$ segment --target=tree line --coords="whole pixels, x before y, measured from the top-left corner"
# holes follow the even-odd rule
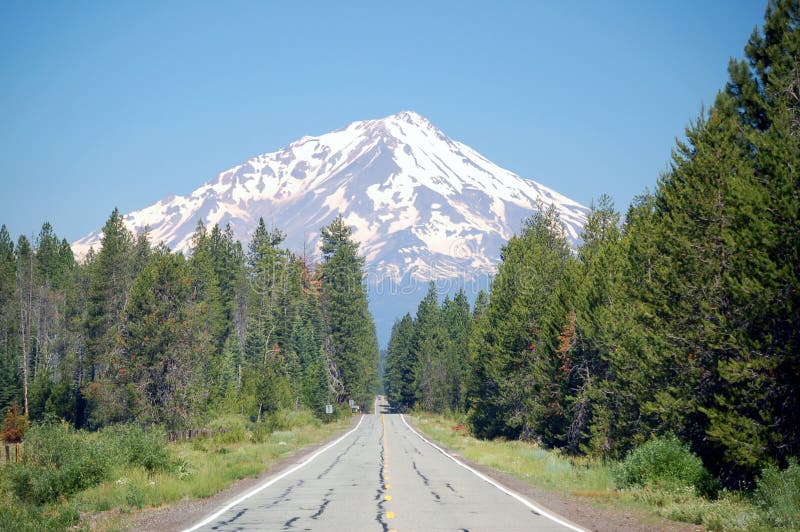
[[[116,208],[104,225],[101,245],[77,263],[66,239],[59,239],[48,222],[33,242],[21,235],[15,244],[4,225],[0,230],[0,408],[18,404],[33,421],[55,416],[80,427],[97,428],[122,421],[182,428],[201,422],[208,413],[236,412],[257,420],[276,409],[305,407],[323,416],[325,404],[354,400],[359,404],[368,405],[377,385],[378,351],[374,323],[367,307],[363,260],[347,226],[340,216],[322,230],[322,263],[316,264],[281,247],[286,236],[278,229],[268,230],[261,219],[246,250],[233,237],[232,228],[208,227],[198,221],[188,258],[161,245],[152,245],[146,232],[133,236]]]
[[[464,356],[464,350],[472,323],[470,305],[464,291],[460,290],[452,300],[447,296],[439,306],[436,283],[431,282],[426,296],[420,303],[414,318],[408,313],[394,324],[386,353],[386,361],[384,371],[384,388],[389,401],[396,409],[421,408],[428,411],[462,411],[465,406],[465,395],[469,369]]]
[[[395,324],[387,354],[385,388],[395,405],[466,412],[472,432],[481,438],[522,438],[570,453],[617,458],[656,435],[675,434],[685,442],[729,485],[751,481],[766,463],[784,464],[800,452],[800,224],[800,8],[795,0],[769,2],[764,27],[754,31],[746,47],[746,61],[730,61],[728,82],[711,107],[688,127],[655,191],[636,197],[623,219],[607,196],[593,203],[578,251],[570,250],[555,210],[545,209],[526,220],[519,234],[506,243],[490,295],[480,294],[468,321],[453,328],[431,291],[420,305],[416,318],[406,316]],[[452,334],[468,336],[454,348]]]

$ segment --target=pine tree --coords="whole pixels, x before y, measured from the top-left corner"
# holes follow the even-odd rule
[[[106,421],[135,421],[146,424],[155,423],[173,427],[183,426],[198,410],[207,392],[202,360],[210,350],[210,337],[203,320],[196,319],[203,310],[192,304],[193,288],[189,268],[183,256],[162,248],[156,251],[145,268],[137,277],[131,288],[129,300],[125,308],[125,327],[121,334],[122,356],[115,359],[111,371],[111,385],[104,399],[114,405],[105,404]]]
[[[783,458],[797,450],[798,427],[785,413],[797,406],[797,363],[798,193],[796,170],[800,157],[800,143],[796,141],[797,107],[797,69],[800,46],[797,2],[780,1],[770,3],[763,30],[754,32],[746,48],[749,63],[733,61],[729,68],[731,80],[709,113],[690,128],[687,143],[679,144],[672,169],[663,179],[656,194],[655,239],[658,250],[651,289],[644,292],[666,347],[661,363],[663,387],[646,409],[661,414],[663,424],[682,434],[729,483],[752,477],[766,458]]]
[[[295,264],[301,279],[300,308],[292,326],[291,343],[296,352],[301,370],[300,382],[298,387],[302,403],[321,417],[324,415],[324,405],[329,404],[332,397],[332,390],[328,380],[327,367],[323,350],[322,334],[322,320],[318,287],[304,261],[300,260]]]
[[[498,274],[493,283],[489,305],[483,318],[477,320],[470,342],[470,364],[474,375],[467,393],[470,406],[469,419],[473,432],[480,437],[536,437],[538,420],[546,416],[543,407],[553,404],[551,382],[547,382],[545,368],[554,366],[553,353],[537,354],[537,345],[540,340],[540,329],[552,308],[552,299],[570,258],[570,252],[555,210],[551,207],[535,214],[525,222],[520,235],[513,237],[502,249]]]
[[[324,317],[327,328],[326,333],[328,340],[328,357],[340,375],[344,386],[344,395],[337,398],[339,402],[352,398],[363,407],[369,403],[377,388],[378,347],[374,324],[367,302],[367,292],[363,282],[364,259],[358,255],[358,244],[352,240],[352,229],[346,225],[342,217],[338,217],[321,230],[323,264],[321,265]]]
[[[131,264],[133,237],[126,227],[119,211],[115,208],[104,226],[100,252],[92,259],[87,298],[86,336],[87,342],[86,379],[80,379],[91,385],[86,390],[86,397],[92,401],[98,400],[98,386],[103,379],[110,379],[108,372],[114,358],[120,356],[116,349],[120,325],[123,321],[123,311],[135,273],[132,269]],[[100,412],[98,419],[106,416]]]
[[[229,329],[230,318],[226,311],[226,306],[220,288],[220,282],[215,265],[214,249],[210,238],[201,219],[192,238],[192,246],[191,258],[189,262],[192,278],[192,284],[196,291],[194,298],[202,308],[199,312],[203,317],[205,327],[213,339],[216,355],[221,354]],[[208,361],[214,365],[210,356]]]
[[[664,339],[664,350],[659,364],[660,386],[656,387],[655,400],[647,409],[661,413],[662,426],[679,434],[697,446],[706,436],[707,420],[700,412],[721,388],[717,366],[732,351],[740,349],[737,340],[728,334],[734,319],[730,300],[724,288],[724,278],[729,274],[734,250],[730,242],[731,211],[728,202],[732,180],[728,176],[752,172],[735,139],[736,129],[729,116],[714,109],[708,121],[702,119],[687,130],[687,143],[678,143],[671,172],[662,178],[656,195],[657,255],[653,270],[653,282],[645,296],[656,319],[655,325]]]
[[[609,196],[603,196],[592,206],[582,235],[583,243],[579,250],[580,267],[572,288],[574,292],[572,313],[563,334],[560,350],[569,346],[570,366],[568,400],[565,406],[569,413],[570,425],[566,440],[568,451],[575,453],[587,450],[592,453],[609,455],[614,452],[616,436],[611,425],[623,423],[622,412],[615,401],[616,381],[624,371],[616,365],[623,347],[620,340],[627,332],[617,327],[626,302],[622,290],[623,256],[621,252],[620,218]]]
[[[489,326],[487,313],[490,301],[488,293],[481,289],[476,297],[472,315],[472,320],[466,346],[464,406],[470,417],[477,416],[484,417],[487,409],[476,408],[478,402],[492,394],[497,393],[492,389],[483,388],[486,383],[485,373],[489,364],[488,356],[489,352]],[[472,423],[473,427],[485,425],[485,418]]]
[[[463,289],[459,290],[451,301],[446,298],[442,306],[443,322],[447,341],[446,354],[446,363],[448,399],[448,409],[454,412],[464,411],[467,362],[466,348],[470,332],[471,315],[469,302]]]
[[[226,330],[221,334],[226,338],[235,332],[237,316],[237,293],[244,280],[244,259],[241,244],[235,240],[231,226],[227,224],[224,231],[219,229],[217,225],[213,227],[210,235],[213,264],[219,286]]]
[[[800,370],[800,315],[798,289],[800,249],[800,188],[797,171],[800,161],[800,42],[800,6],[794,1],[773,1],[768,5],[764,27],[753,32],[745,49],[748,63],[731,61],[729,69],[731,80],[715,105],[718,113],[738,116],[736,140],[753,173],[730,175],[728,204],[730,212],[730,266],[722,282],[732,309],[729,334],[740,345],[719,362],[722,389],[703,411],[709,418],[708,437],[723,447],[725,460],[736,465],[731,476],[735,480],[737,471],[751,477],[767,456],[782,461],[800,450],[800,431],[792,413],[800,407],[798,389]]]
[[[209,373],[210,384],[209,395],[209,406],[213,406],[222,402],[227,399],[236,396],[240,391],[240,371],[243,361],[243,351],[238,339],[235,335],[229,335],[223,347],[222,353],[217,362],[212,364]]]
[[[33,379],[37,378],[42,371],[51,374],[41,382],[49,382],[57,369],[59,362],[65,355],[67,337],[66,294],[74,288],[70,285],[73,278],[72,272],[75,266],[74,258],[66,240],[59,240],[50,223],[44,223],[36,242],[33,279],[35,287],[33,291],[31,342],[33,346]]]
[[[2,225],[0,229],[0,409],[5,410],[12,405],[21,401],[21,381],[18,361],[19,319],[17,288],[17,264],[14,245],[6,226]]]
[[[131,267],[132,235],[124,225],[123,218],[115,208],[110,217],[104,226],[101,248],[94,261],[89,287],[87,334],[88,345],[92,366],[92,375],[96,374],[107,366],[107,360],[114,348],[118,325],[121,321],[122,313],[134,274]]]
[[[441,310],[438,304],[438,297],[435,283],[431,281],[426,295],[420,303],[418,307],[414,322],[413,348],[417,362],[415,366],[415,387],[420,405],[426,411],[442,412],[447,404],[446,365],[446,341]]]
[[[407,313],[393,325],[386,355],[385,388],[389,402],[397,411],[404,411],[409,408],[413,408],[418,399],[414,381],[416,370],[417,360],[413,345],[414,335],[414,326],[412,316]]]
[[[279,230],[267,231],[263,219],[260,219],[259,224],[251,240],[247,260],[251,299],[249,307],[250,315],[248,322],[248,335],[257,335],[250,342],[251,346],[255,342],[264,343],[260,358],[265,356],[267,348],[277,341],[276,331],[280,314],[278,303],[279,290],[282,277],[285,273],[287,258],[287,254],[278,247],[284,239],[284,235]]]
[[[282,312],[279,299],[282,280],[287,270],[289,255],[279,248],[285,237],[277,228],[269,232],[261,218],[248,248],[247,263],[247,273],[249,298],[244,349],[243,388],[245,394],[251,397],[251,408],[255,419],[261,419],[262,415],[288,405],[288,381],[282,331]]]

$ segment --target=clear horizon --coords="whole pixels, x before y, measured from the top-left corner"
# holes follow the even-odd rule
[[[666,168],[676,138],[725,85],[729,57],[740,58],[751,30],[762,23],[766,2],[719,2],[644,6],[630,1],[610,8],[588,3],[559,6],[465,3],[411,4],[402,8],[359,3],[343,7],[319,3],[297,6],[239,2],[231,6],[207,3],[111,5],[9,2],[0,7],[0,176],[4,192],[0,197],[1,220],[15,239],[21,234],[36,236],[43,222],[50,221],[58,235],[72,241],[100,228],[114,207],[125,213],[145,207],[171,193],[186,195],[221,171],[255,155],[276,150],[305,135],[320,135],[358,120],[381,118],[407,109],[420,113],[451,137],[465,143],[499,165],[585,204],[608,192],[623,213],[634,196],[656,185],[659,173]]]

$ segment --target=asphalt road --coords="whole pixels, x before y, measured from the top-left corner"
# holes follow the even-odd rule
[[[375,413],[364,415],[354,430],[292,467],[272,477],[256,488],[207,517],[198,516],[198,523],[188,530],[221,531],[255,530],[398,531],[528,531],[581,530],[566,522],[460,464],[414,432],[399,414],[382,413],[385,407],[376,401]]]

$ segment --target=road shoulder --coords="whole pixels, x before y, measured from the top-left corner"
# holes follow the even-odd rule
[[[626,511],[600,506],[582,498],[570,496],[536,487],[518,478],[503,472],[471,461],[446,446],[421,430],[416,418],[405,416],[411,426],[455,458],[528,499],[532,502],[585,528],[593,531],[672,532],[693,532],[705,530],[702,527],[660,519],[644,512]]]
[[[188,528],[230,501],[240,496],[272,477],[287,469],[354,428],[358,422],[361,416],[354,416],[349,425],[322,441],[305,447],[292,454],[281,459],[256,477],[252,477],[238,480],[230,487],[210,497],[199,499],[187,499],[162,507],[144,509],[124,520],[123,525],[125,529],[140,530],[156,530],[160,532],[179,531]]]

